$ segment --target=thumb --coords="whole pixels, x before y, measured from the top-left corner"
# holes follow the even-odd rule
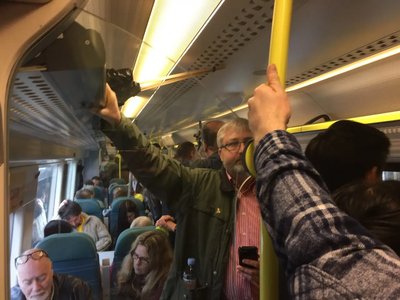
[[[270,64],[267,69],[267,82],[270,87],[275,91],[281,91],[283,90],[278,73],[277,69],[275,64]]]

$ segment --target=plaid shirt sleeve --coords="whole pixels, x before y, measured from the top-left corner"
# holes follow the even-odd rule
[[[257,182],[257,194],[263,220],[271,238],[276,253],[286,271],[293,299],[345,298],[382,299],[400,299],[400,261],[396,254],[388,247],[384,245],[355,220],[339,210],[333,201],[322,179],[303,154],[295,137],[285,131],[275,131],[266,135],[257,146],[254,157],[258,175]]]

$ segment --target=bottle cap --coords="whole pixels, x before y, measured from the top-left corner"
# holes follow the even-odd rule
[[[188,258],[188,265],[195,265],[195,259],[193,258]]]

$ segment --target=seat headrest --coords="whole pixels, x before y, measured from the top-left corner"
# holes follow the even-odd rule
[[[124,256],[128,254],[130,250],[132,244],[136,239],[138,236],[145,232],[150,231],[155,231],[157,227],[153,226],[149,226],[147,227],[140,227],[127,229],[121,233],[119,237],[118,238],[115,249],[114,256]]]
[[[103,194],[104,190],[104,188],[97,186],[95,186],[94,189],[94,194],[97,196],[95,197],[100,196],[102,198],[104,198]],[[99,200],[101,200],[100,198]]]
[[[120,197],[116,199],[112,202],[111,211],[116,212],[120,209],[119,208],[123,201],[128,200],[130,200],[135,203],[139,210],[141,209],[143,205],[142,204],[139,200],[132,197]]]
[[[88,259],[97,258],[97,253],[96,246],[94,242],[90,236],[84,233],[76,232],[78,233],[74,233],[54,234],[49,236],[43,239],[36,247],[36,248],[45,250],[49,256],[52,262],[63,261],[67,261],[81,259]]]
[[[118,184],[126,184],[126,183],[125,179],[121,178],[114,178],[110,180],[109,184],[117,183]]]
[[[99,205],[95,199],[76,199],[75,202],[79,204],[81,206],[82,210],[89,214],[88,211],[93,212],[97,212],[101,211],[100,205]]]

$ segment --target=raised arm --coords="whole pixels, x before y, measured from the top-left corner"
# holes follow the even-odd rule
[[[292,297],[298,297],[302,299],[319,298],[344,298],[397,299],[400,295],[400,262],[392,250],[380,242],[359,223],[339,210],[332,200],[320,176],[304,156],[296,139],[285,131],[287,122],[290,116],[290,104],[287,96],[279,81],[275,67],[269,65],[268,72],[269,86],[265,85],[258,87],[249,103],[249,120],[257,145],[254,158],[257,171],[257,194],[263,219],[273,243],[275,251],[282,262],[291,281]]]
[[[116,96],[114,92],[107,86],[106,98],[107,103],[105,108],[99,109],[94,108],[92,111],[104,119],[102,122],[102,130],[116,146],[124,160],[127,164],[129,169],[134,175],[136,179],[159,199],[166,202],[168,207],[181,210],[185,209],[189,205],[186,203],[178,203],[181,194],[184,188],[191,186],[191,173],[190,169],[183,166],[178,162],[160,153],[159,149],[151,145],[143,135],[135,124],[120,113]]]

